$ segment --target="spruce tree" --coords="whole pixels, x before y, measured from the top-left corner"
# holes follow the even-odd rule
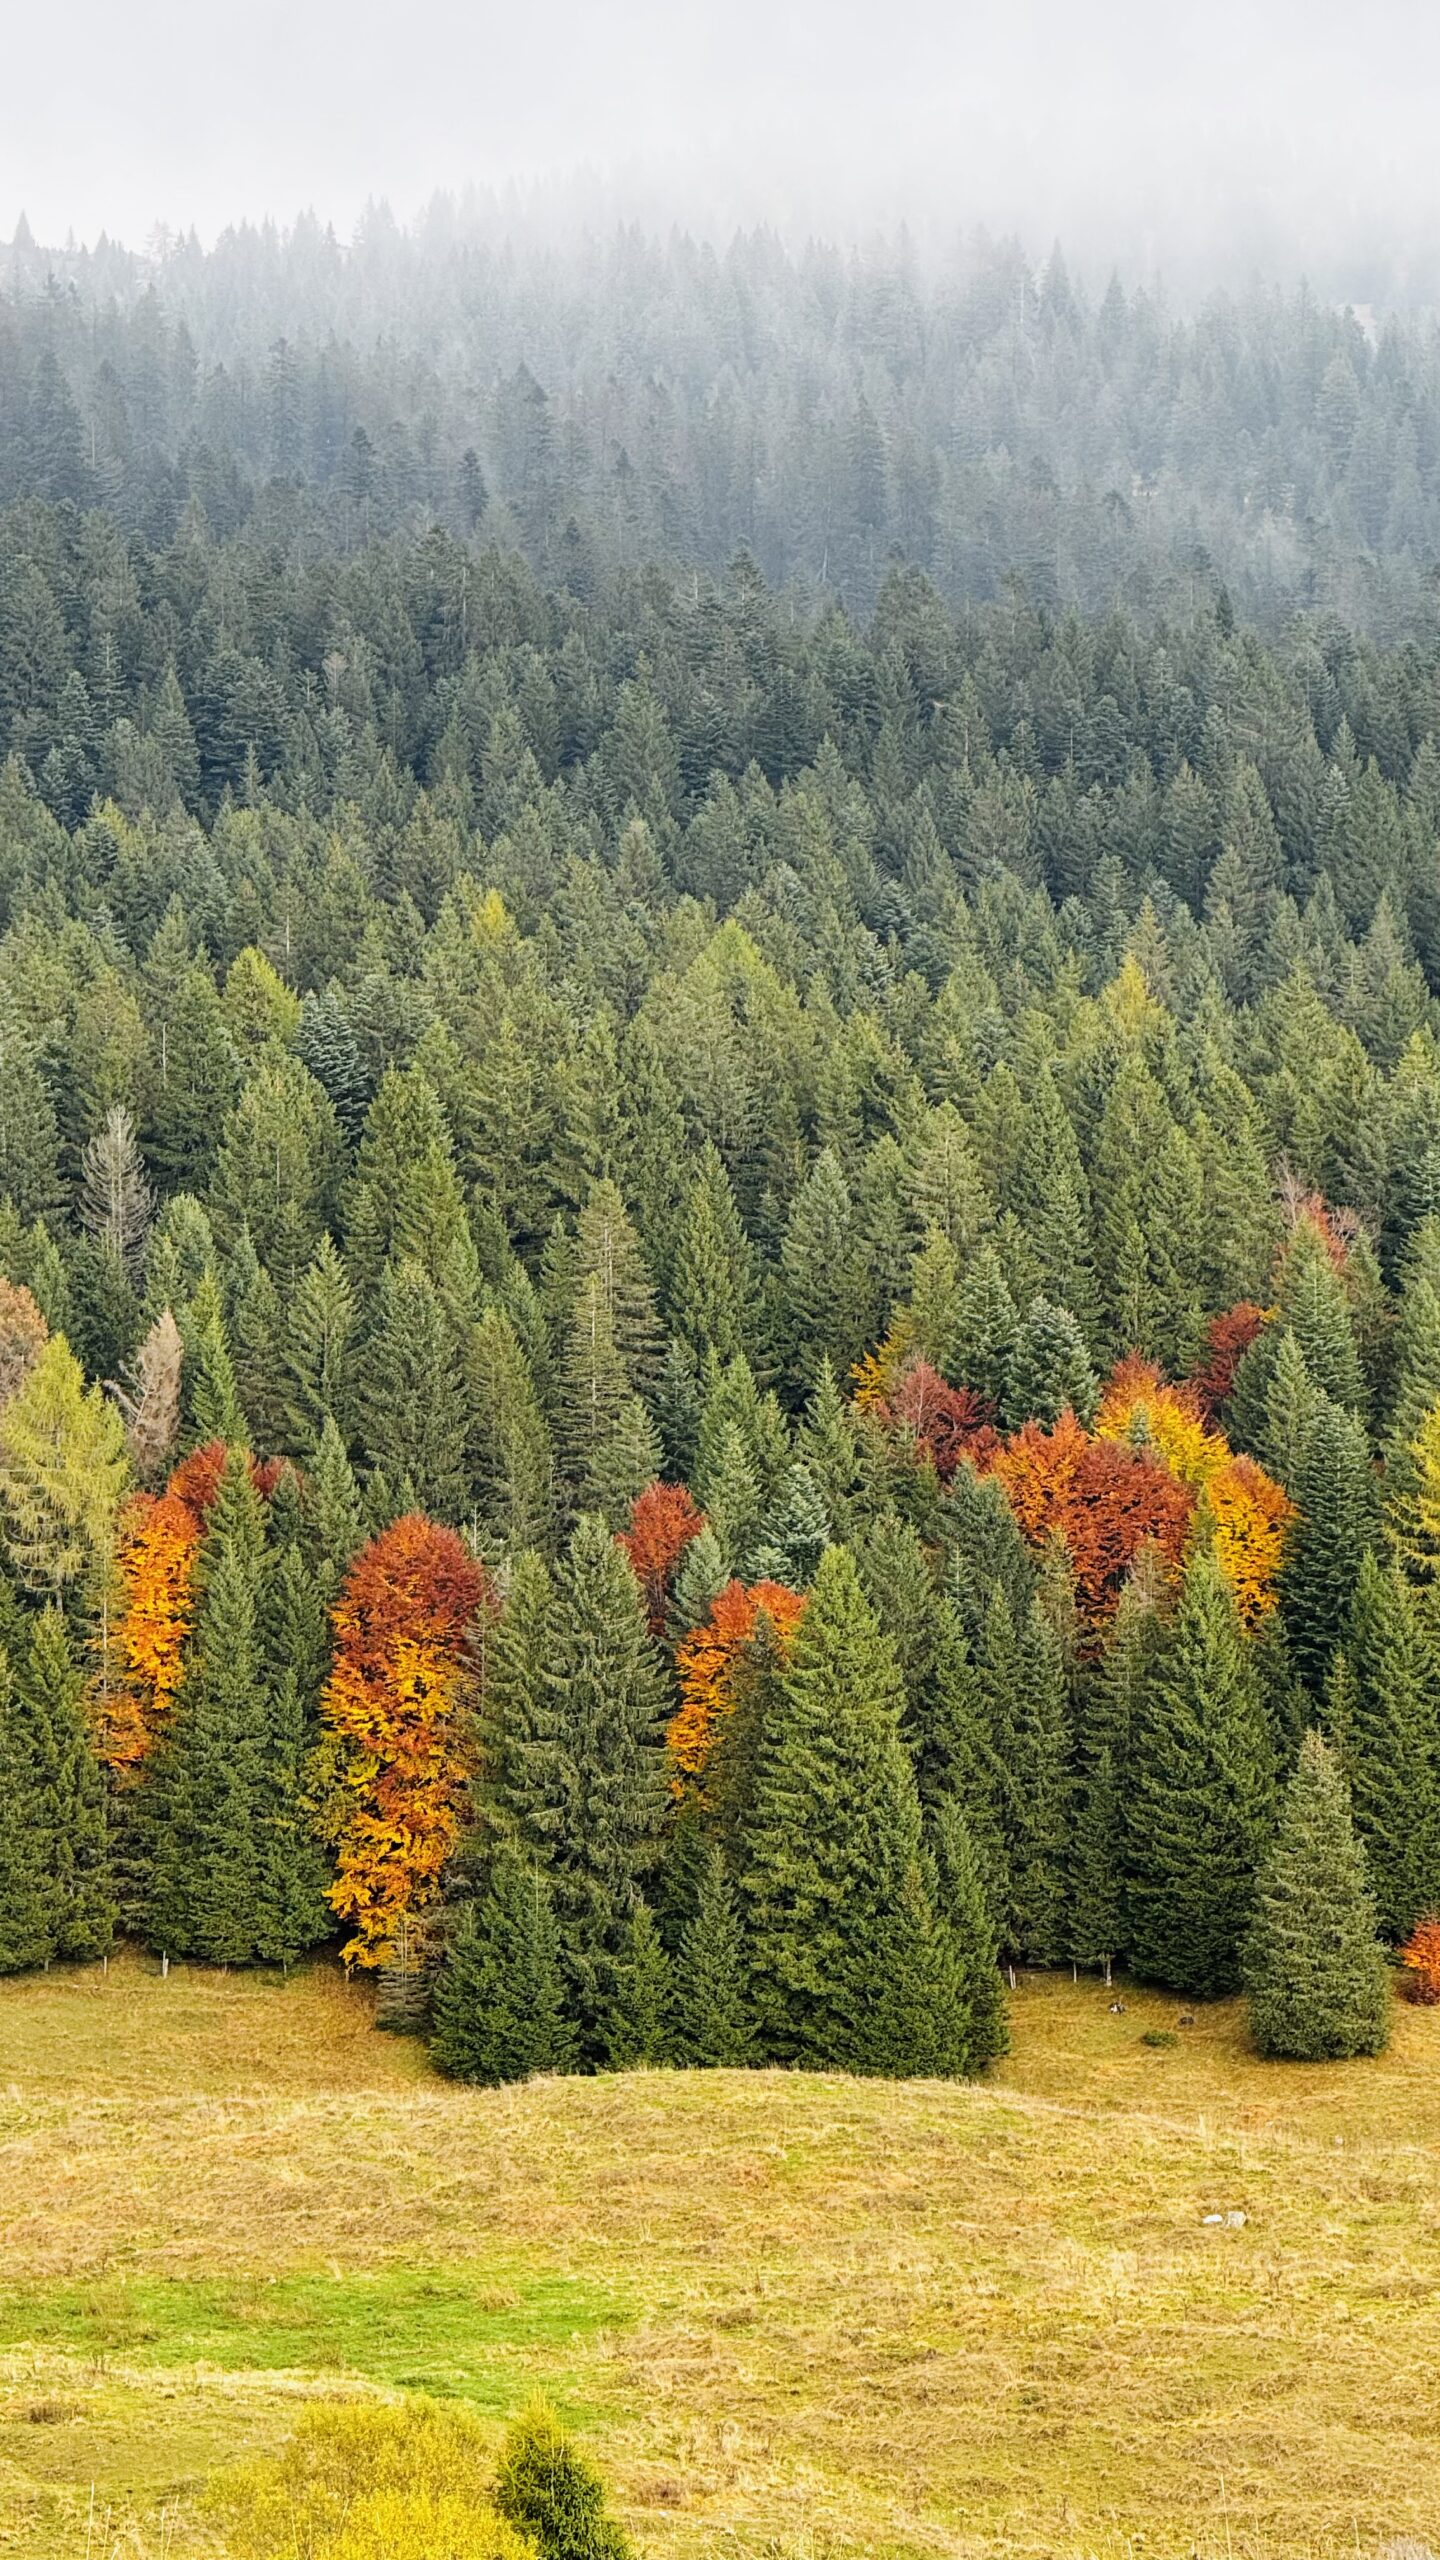
[[[1015,1306],[995,1247],[987,1242],[977,1249],[966,1268],[957,1304],[952,1373],[1001,1411],[1007,1407],[1010,1367],[1019,1329]]]
[[[1291,1490],[1301,1513],[1288,1538],[1280,1583],[1281,1605],[1292,1661],[1313,1697],[1322,1694],[1336,1648],[1344,1634],[1364,1557],[1374,1546],[1378,1532],[1373,1478],[1365,1435],[1354,1417],[1328,1398],[1315,1414],[1301,1450]]]
[[[1006,1789],[1011,1943],[1022,1960],[1042,1966],[1055,1963],[1067,1943],[1067,1856],[1070,1798],[1067,1670],[1061,1641],[1042,1596],[1036,1595],[1020,1648]]]
[[[798,1462],[788,1470],[777,1499],[764,1518],[745,1566],[750,1580],[767,1579],[804,1591],[813,1579],[821,1557],[832,1538],[832,1526],[809,1468]]]
[[[257,1954],[262,1834],[267,1790],[265,1745],[272,1709],[259,1623],[264,1529],[245,1451],[231,1450],[210,1516],[201,1561],[201,1595],[174,1725],[154,1775],[154,1847],[144,1934],[157,1949],[221,1964],[250,1962]]]
[[[1019,1327],[1008,1367],[1004,1419],[1008,1427],[1017,1428],[1032,1416],[1050,1427],[1067,1406],[1087,1428],[1093,1422],[1099,1390],[1081,1329],[1068,1306],[1034,1296]]]
[[[692,1913],[681,1933],[673,1966],[676,2059],[691,2066],[738,2067],[750,2058],[746,1965],[737,1904],[719,1849],[712,1843],[705,1851]]]
[[[959,2068],[964,2026],[952,1953],[922,1877],[920,1805],[899,1729],[904,1695],[893,1650],[864,1597],[853,1557],[842,1547],[827,1551],[759,1741],[741,1879],[758,2037],[769,2059],[888,2072]]]
[[[446,1949],[433,1992],[431,2052],[439,2067],[453,2077],[490,2086],[568,2068],[574,2041],[566,2020],[556,1924],[544,1870],[503,1845],[494,1857],[480,1891],[463,1905]]]
[[[469,1419],[456,1339],[439,1294],[423,1266],[414,1259],[384,1266],[375,1295],[375,1324],[367,1344],[360,1400],[363,1428],[372,1463],[392,1483],[408,1477],[417,1505],[431,1516],[453,1524],[465,1516],[469,1494],[465,1455]]]
[[[688,1349],[698,1367],[712,1354],[722,1361],[753,1351],[756,1289],[753,1251],[744,1232],[724,1164],[714,1145],[707,1142],[692,1177],[678,1232],[669,1297],[670,1324],[676,1339]]]
[[[606,2058],[611,2068],[622,2070],[657,2065],[672,2058],[674,1989],[671,1962],[649,1904],[638,1900],[625,1927],[619,1960],[613,1967],[604,2029]]]
[[[1335,2060],[1377,2054],[1389,2039],[1391,2001],[1388,1968],[1376,1935],[1377,1916],[1343,1778],[1321,1735],[1309,1731],[1281,1806],[1275,1839],[1260,1872],[1243,1965],[1251,2032],[1262,2055],[1306,2061]]]
[[[51,1603],[34,1620],[28,1653],[15,1680],[11,1709],[29,1719],[31,1770],[36,1792],[34,1814],[45,1869],[48,1928],[54,1955],[70,1961],[104,1957],[112,1944],[117,1916],[109,1869],[104,1788],[85,1713],[86,1678],[82,1666],[76,1662],[62,1612]]]
[[[850,1191],[833,1149],[823,1149],[795,1198],[780,1249],[787,1321],[787,1373],[799,1395],[812,1391],[826,1358],[837,1375],[845,1378],[864,1347],[866,1289],[857,1224]]]
[[[488,1305],[471,1337],[467,1362],[471,1419],[468,1461],[475,1500],[494,1546],[517,1553],[531,1547],[546,1550],[552,1542],[554,1522],[554,1461],[550,1438],[528,1363],[512,1320],[500,1304]]]
[[[43,1813],[41,1756],[30,1702],[18,1691],[8,1656],[0,1654],[0,1975],[20,1972],[49,1963],[55,1950],[55,1909],[49,1870],[50,1839]]]
[[[541,2401],[524,2411],[505,2439],[493,2491],[494,2505],[542,2560],[630,2560],[631,2547],[625,2534],[605,2513],[605,2490],[596,2472],[566,2439],[552,2411]]]
[[[1339,1700],[1339,1729],[1331,1733],[1349,1782],[1355,1823],[1365,1854],[1384,1936],[1394,1945],[1403,1942],[1419,1918],[1440,1905],[1440,1725],[1437,1721],[1437,1660],[1405,1579],[1367,1554],[1359,1567],[1342,1660],[1348,1677],[1329,1691],[1333,1722]]]
[[[1127,1792],[1128,1838],[1127,1904],[1131,1961],[1139,1974],[1190,1995],[1212,1996],[1233,1991],[1239,1982],[1240,1954],[1253,1906],[1256,1868],[1268,1842],[1273,1816],[1274,1769],[1269,1733],[1233,1600],[1212,1555],[1202,1550],[1188,1566],[1178,1607],[1137,1703],[1133,1778]]]
[[[958,1971],[959,1998],[966,2022],[964,2070],[970,2075],[1008,2050],[1009,2034],[1004,1990],[998,1966],[995,1927],[969,1823],[959,1798],[947,1798],[937,1806],[929,1828],[936,1910],[948,1929]]]

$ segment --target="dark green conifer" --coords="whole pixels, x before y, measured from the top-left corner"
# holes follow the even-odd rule
[[[749,2059],[751,2047],[748,2021],[747,1976],[736,1898],[718,1848],[711,1844],[703,1856],[692,1913],[681,1934],[673,1967],[676,2059],[691,2066],[738,2067]]]
[[[1190,1995],[1215,1996],[1237,1988],[1242,1947],[1253,1907],[1257,1865],[1268,1843],[1273,1818],[1274,1766],[1265,1715],[1232,1597],[1211,1554],[1201,1551],[1187,1568],[1180,1601],[1137,1703],[1132,1779],[1127,1789],[1128,1841],[1127,1905],[1131,1962],[1139,1974]]]
[[[1374,1480],[1365,1433],[1352,1415],[1328,1398],[1316,1413],[1302,1445],[1291,1488],[1300,1515],[1288,1537],[1280,1584],[1282,1612],[1294,1667],[1314,1697],[1322,1694],[1337,1645],[1344,1635],[1364,1557],[1373,1548],[1378,1534]]]
[[[1437,1726],[1436,1665],[1411,1589],[1399,1571],[1385,1570],[1371,1553],[1359,1565],[1342,1658],[1347,1678],[1329,1691],[1334,1740],[1350,1789],[1355,1824],[1364,1852],[1385,1938],[1401,1944],[1421,1917],[1440,1906],[1440,1730]]]
[[[625,2533],[605,2514],[605,2492],[597,2474],[565,2437],[552,2411],[542,2402],[533,2403],[512,2426],[504,2444],[492,2496],[499,2511],[535,2549],[539,2560],[630,2560],[631,2547]]]
[[[1243,1961],[1252,2037],[1263,2055],[1306,2061],[1336,2060],[1379,2053],[1388,2039],[1392,2003],[1388,1968],[1376,1935],[1376,1910],[1342,1775],[1322,1736],[1311,1730],[1302,1743],[1299,1760],[1282,1802],[1275,1839],[1261,1869]]]
[[[454,2077],[488,2086],[567,2069],[574,2043],[565,2018],[557,1931],[548,1883],[542,1869],[503,1845],[493,1858],[479,1892],[463,1905],[445,1952],[432,1996],[431,2052],[439,2067]]]

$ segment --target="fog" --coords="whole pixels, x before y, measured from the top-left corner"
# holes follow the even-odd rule
[[[409,221],[434,195],[499,197],[508,218],[677,220],[714,232],[765,219],[792,236],[910,226],[920,247],[959,224],[1013,230],[1039,251],[1057,234],[1081,263],[1165,272],[1172,283],[1301,270],[1356,298],[1404,296],[1425,231],[1440,213],[1440,167],[1430,134],[1440,63],[1440,17],[1422,0],[1379,0],[1365,15],[1333,5],[1186,5],[1165,14],[1133,0],[1021,0],[985,10],[936,0],[729,0],[497,5],[497,0],[268,0],[208,12],[181,0],[74,0],[65,13],[9,12],[0,123],[0,232],[24,210],[38,239],[116,237],[141,247],[160,225],[212,238],[240,219],[288,221],[307,208],[346,236],[373,199]]]

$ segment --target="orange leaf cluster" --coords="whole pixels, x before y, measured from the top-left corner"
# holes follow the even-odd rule
[[[619,1536],[618,1542],[626,1552],[644,1596],[653,1633],[663,1630],[670,1581],[681,1556],[706,1523],[685,1485],[655,1482],[648,1486],[635,1500],[630,1529]]]
[[[1206,1485],[1206,1503],[1213,1525],[1213,1552],[1231,1589],[1243,1624],[1253,1631],[1274,1608],[1286,1534],[1297,1513],[1284,1489],[1247,1455],[1232,1456]]]
[[[915,1358],[907,1364],[888,1395],[877,1400],[871,1409],[882,1425],[907,1434],[919,1452],[930,1459],[942,1484],[950,1484],[963,1457],[984,1468],[999,1445],[991,1407],[970,1388],[952,1388],[929,1363]]]
[[[1421,1920],[1406,1943],[1399,1951],[1399,1962],[1404,1969],[1403,1986],[1407,1998],[1420,2005],[1440,2005],[1440,1918],[1432,1916]]]
[[[203,1527],[217,1496],[229,1453],[226,1442],[218,1439],[198,1446],[171,1472],[167,1492],[185,1502]],[[250,1478],[261,1498],[268,1501],[280,1477],[290,1462],[276,1456],[260,1462],[250,1457]]]
[[[1040,1552],[1058,1535],[1070,1556],[1080,1613],[1093,1624],[1109,1616],[1141,1548],[1152,1543],[1172,1566],[1180,1562],[1194,1507],[1194,1493],[1153,1456],[1114,1440],[1091,1439],[1068,1408],[1050,1431],[1030,1421],[995,1453],[993,1463],[1025,1540]]]
[[[1231,1393],[1240,1360],[1271,1317],[1272,1311],[1249,1301],[1241,1301],[1211,1319],[1207,1327],[1205,1347],[1190,1379],[1206,1419],[1212,1421]]]
[[[677,1650],[676,1663],[681,1703],[666,1732],[674,1766],[682,1777],[699,1778],[707,1767],[719,1719],[733,1706],[732,1684],[735,1667],[754,1637],[757,1621],[763,1611],[773,1627],[783,1655],[787,1650],[806,1607],[804,1595],[768,1580],[748,1586],[735,1578],[715,1597],[707,1620],[686,1635]]]
[[[195,1563],[201,1539],[201,1521],[188,1502],[172,1491],[158,1497],[143,1493],[133,1497],[122,1518],[117,1566],[123,1599],[116,1636],[119,1678],[95,1699],[96,1747],[101,1760],[118,1773],[139,1768],[168,1724],[183,1673],[184,1648],[193,1615]]]
[[[370,1968],[386,1961],[404,1922],[433,1904],[460,1831],[474,1756],[463,1710],[467,1645],[476,1616],[493,1602],[488,1578],[453,1531],[410,1513],[379,1534],[355,1558],[332,1614],[336,1655],[321,1707],[326,1725],[344,1748],[344,1780],[354,1800],[341,1829],[331,1903],[354,1933],[342,1951],[346,1961]]]
[[[47,1323],[29,1288],[14,1284],[0,1275],[0,1406],[7,1405],[23,1384],[49,1336]]]

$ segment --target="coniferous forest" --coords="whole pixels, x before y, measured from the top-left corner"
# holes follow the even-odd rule
[[[1440,1879],[1440,386],[1433,335],[1291,298],[1192,315],[992,249],[938,285],[880,259],[620,241],[586,270],[372,229],[352,254],[304,228],[141,261],[12,245],[0,277],[0,1969],[102,1958],[120,1934],[167,1958],[281,1967],[333,1945],[462,2078],[662,2062],[970,2075],[1005,2047],[1008,1967],[1124,1968],[1192,1999],[1247,1990],[1261,2049],[1294,2056],[1374,2052],[1386,2034],[1387,1950],[1422,1970]]]

